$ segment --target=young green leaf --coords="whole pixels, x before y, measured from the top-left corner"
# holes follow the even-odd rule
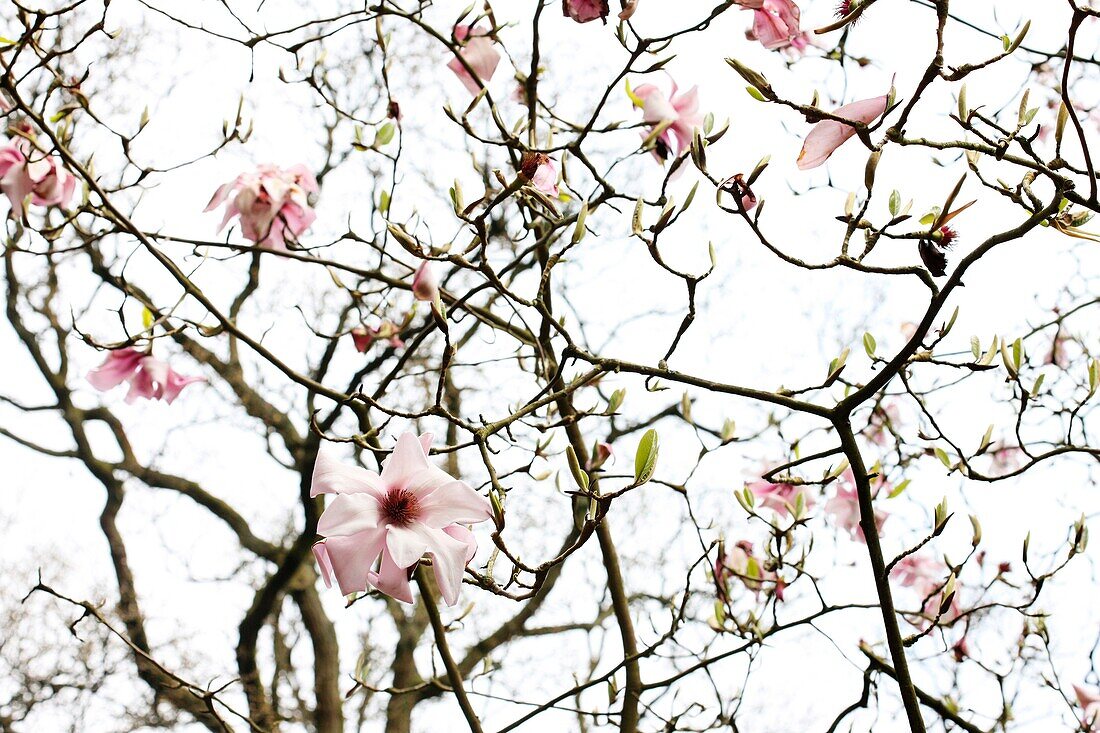
[[[655,470],[659,447],[658,433],[653,429],[648,429],[639,443],[635,458],[634,486],[642,485],[651,479]]]

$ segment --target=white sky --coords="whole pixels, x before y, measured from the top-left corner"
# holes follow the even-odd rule
[[[730,120],[730,133],[707,154],[714,173],[747,172],[766,153],[773,163],[754,189],[766,202],[763,227],[787,252],[818,262],[835,256],[843,228],[833,217],[842,212],[846,192],[861,187],[866,151],[850,142],[822,169],[800,173],[793,165],[807,125],[788,111],[754,102],[722,58],[732,55],[763,72],[780,93],[808,102],[815,88],[837,104],[883,93],[894,76],[900,98],[910,91],[927,61],[933,13],[915,2],[885,0],[851,33],[850,53],[874,55],[874,63],[841,79],[832,65],[808,59],[787,72],[780,57],[742,38],[751,14],[729,12],[707,32],[672,47],[678,58],[666,68],[682,87],[698,84],[703,109]],[[673,264],[696,271],[706,266],[708,240],[718,252],[718,271],[700,290],[707,316],[696,323],[670,366],[726,381],[765,387],[800,386],[820,379],[831,356],[851,345],[850,379],[871,375],[857,338],[870,329],[885,354],[902,344],[900,326],[924,313],[925,291],[917,282],[844,273],[804,273],[776,261],[733,219],[717,211],[702,187],[687,222],[662,250]],[[221,215],[200,213],[215,186],[257,162],[319,164],[315,111],[302,89],[278,82],[278,68],[293,69],[291,57],[260,46],[252,82],[244,49],[186,34],[127,0],[115,0],[109,19],[126,29],[139,17],[177,42],[147,48],[126,91],[127,107],[108,117],[131,130],[146,105],[153,117],[134,153],[164,166],[208,148],[242,93],[257,127],[252,141],[181,172],[157,178],[136,216],[141,225],[181,236],[210,237]],[[211,654],[200,669],[212,675],[232,676],[235,626],[252,593],[240,583],[221,580],[238,565],[223,549],[229,537],[187,503],[164,493],[133,491],[122,520],[154,640],[182,639],[197,654]],[[294,514],[295,480],[268,460],[251,424],[229,420],[221,388],[191,388],[176,405],[121,405],[121,394],[86,396],[115,406],[143,452],[164,451],[164,465],[184,469],[236,503],[270,537]],[[910,503],[897,509],[885,539],[888,553],[919,534],[938,499],[947,494],[959,515],[936,548],[958,558],[969,544],[968,511],[981,515],[989,557],[1018,562],[1020,543],[1030,530],[1034,551],[1055,549],[1076,515],[1100,511],[1094,487],[1082,465],[1066,462],[1013,482],[962,487],[935,462],[911,473]],[[0,538],[0,552],[30,577],[36,553],[54,549],[73,567],[63,587],[77,597],[110,583],[106,551],[96,524],[103,493],[75,463],[47,460],[0,441],[0,460],[9,468],[0,516],[13,521]],[[682,288],[656,272],[629,235],[629,212],[599,216],[600,237],[564,269],[594,345],[615,334],[607,353],[655,363],[674,332],[678,318],[632,320],[637,313],[682,307]],[[966,351],[970,335],[1014,337],[1045,316],[1063,286],[1100,273],[1098,249],[1043,231],[985,257],[950,303],[962,309],[951,344]],[[859,671],[818,634],[792,634],[761,655],[745,705],[771,724],[758,730],[813,730],[859,693]],[[623,60],[610,26],[575,26],[550,7],[546,27],[544,90],[568,118],[582,114]],[[455,176],[477,191],[454,129],[440,111],[445,99],[462,108],[468,99],[437,48],[431,65],[417,66],[421,88],[398,97],[417,136],[411,160],[445,190]],[[620,534],[623,554],[638,561],[627,575],[632,590],[679,582],[677,561],[694,549],[660,497],[649,492],[626,499],[615,511],[646,531]],[[1068,684],[1083,676],[1100,619],[1090,552],[1044,595],[1059,673]],[[277,283],[247,324],[285,354],[301,341],[299,304],[311,306],[328,280],[322,271],[303,278],[295,265],[265,261],[265,282]],[[781,447],[771,438],[755,447],[726,449],[706,462],[695,479],[718,528],[729,537],[752,536],[728,491]],[[945,155],[937,166],[922,151],[890,148],[877,175],[899,189],[918,214],[941,202],[964,166]],[[955,11],[996,33],[1014,31],[1021,17],[1034,17],[1027,45],[1056,50],[1064,37],[1065,4],[1013,2],[956,2]],[[325,183],[314,241],[370,224],[355,208],[363,197],[365,162],[354,157]],[[974,380],[968,396],[940,405],[945,424],[975,447],[987,424],[1005,416],[1003,374]],[[818,559],[839,594],[868,592],[862,548],[828,537]],[[1010,62],[974,76],[967,89],[971,106],[1015,104],[1026,67]],[[989,195],[956,221],[964,239],[953,257],[1021,215]],[[710,2],[644,0],[635,20],[640,32],[663,32],[703,16]],[[414,181],[394,202],[394,219],[417,211],[435,224],[435,237],[449,237],[448,203]],[[930,136],[952,136],[952,89],[938,83],[909,128]],[[31,401],[43,391],[11,333],[0,330],[0,352],[10,354],[5,391]],[[1051,693],[1034,692],[1018,710],[1021,731],[1046,731],[1069,718]],[[745,432],[760,426],[764,417],[741,402],[708,398],[695,406],[695,417],[712,425],[734,416]],[[975,60],[996,52],[1000,41],[959,29],[948,34],[948,64]],[[501,36],[518,58],[527,59],[526,2],[498,1],[497,16],[521,23]],[[261,18],[268,29],[290,25],[330,5],[267,1]],[[857,626],[825,627],[855,661],[855,639],[881,639],[878,613],[868,613]],[[334,591],[328,598],[353,664],[364,603],[347,612]],[[638,180],[650,196],[661,181],[647,156],[622,167],[616,181]],[[81,327],[104,339],[119,338],[116,319],[102,300]],[[227,29],[216,2],[170,3],[160,5]],[[212,289],[234,281],[244,263],[204,264],[198,277]],[[640,416],[679,393],[645,396],[639,382],[630,381],[629,409]],[[879,264],[917,262],[915,247],[883,242],[874,256]],[[674,476],[678,450],[695,451],[689,436],[669,434],[662,451],[662,468]],[[592,550],[568,575],[580,589],[601,583]],[[560,668],[533,683],[527,699],[569,687],[569,675]],[[549,481],[520,512],[562,511]],[[559,649],[527,643],[509,662],[530,656],[539,666],[558,661]],[[804,2],[804,27],[815,27],[832,17],[832,1]],[[566,598],[543,621],[591,613],[589,599]],[[899,720],[853,716],[854,730],[902,731]],[[719,682],[733,692],[742,685],[742,662],[716,667]],[[628,129],[600,144],[622,153],[637,145],[637,132]],[[517,708],[498,705],[486,709],[489,729],[517,717]],[[615,92],[607,119],[635,119],[625,94]],[[467,2],[439,2],[431,16],[442,28]],[[508,611],[495,600],[465,592],[487,618]],[[513,84],[504,64],[490,87],[502,99]],[[423,710],[423,731],[454,712],[450,707]],[[681,201],[696,178],[690,170],[672,188]],[[392,69],[397,90],[409,88],[408,68]],[[328,44],[335,55],[355,40],[349,33]],[[141,274],[170,292],[167,282],[139,263]],[[583,668],[586,652],[572,640],[564,642]],[[56,445],[65,440],[42,425],[30,426]],[[991,666],[1007,662],[1000,647],[991,644]],[[88,731],[110,730],[108,722],[88,722]],[[1079,324],[1095,344],[1096,323]],[[90,366],[100,357],[76,346]],[[635,442],[628,440],[619,455],[632,456]],[[1095,48],[1092,29],[1080,47]],[[651,572],[669,558],[669,573]],[[963,198],[979,196],[973,180]],[[537,536],[524,545],[536,556]],[[871,214],[884,218],[885,200]],[[916,438],[912,410],[907,433]]]

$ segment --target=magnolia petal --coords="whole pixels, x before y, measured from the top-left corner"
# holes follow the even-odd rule
[[[796,4],[790,0],[763,0],[754,12],[754,20],[752,35],[768,49],[773,50],[783,48],[790,45],[800,34],[799,24],[800,12]]]
[[[135,349],[127,347],[120,349],[112,350],[101,365],[87,374],[87,380],[96,390],[107,391],[127,380],[131,377],[145,355]]]
[[[0,179],[0,188],[8,198],[11,205],[12,213],[16,218],[21,219],[23,215],[23,203],[33,190],[34,183],[26,172],[24,164],[10,167]]]
[[[500,54],[496,49],[492,40],[485,35],[485,30],[481,28],[470,29],[456,26],[455,33],[457,40],[468,39],[459,54],[474,72],[472,76],[459,58],[452,59],[447,66],[459,79],[472,95],[479,94],[482,85],[477,80],[486,83],[493,77],[500,60]],[[459,28],[464,28],[464,33],[460,35]]]
[[[334,575],[331,562],[325,544],[325,540],[320,540],[311,547],[320,572],[321,577],[327,588],[331,588]]]
[[[608,0],[563,0],[563,14],[579,23],[586,23],[598,19],[603,19],[605,23],[610,10]]]
[[[472,531],[463,525],[459,524],[454,524],[442,529],[445,533],[462,542],[466,545],[465,563],[468,565],[475,557],[477,549],[477,544],[476,539]]]
[[[237,184],[237,179],[221,185],[215,191],[203,212],[209,212],[215,209],[224,203],[230,193]]]
[[[668,120],[676,120],[679,116],[675,107],[664,94],[653,84],[644,84],[634,90],[635,95],[642,99],[644,103],[643,110],[643,118],[646,123],[655,124]]]
[[[191,384],[207,382],[206,378],[202,376],[183,376],[169,368],[167,372],[166,381],[163,386],[163,397],[166,402],[170,404],[175,400],[183,389]]]
[[[126,403],[132,403],[138,399],[156,399],[160,397],[160,390],[156,378],[158,371],[157,366],[164,363],[145,355],[140,362],[138,367],[129,380],[130,388],[125,398]]]
[[[440,299],[440,281],[430,260],[424,260],[415,272],[411,287],[415,299],[433,303]]]
[[[531,184],[537,189],[542,192],[552,196],[557,196],[559,192],[557,183],[558,177],[558,172],[553,160],[547,160],[547,162],[539,166],[531,180]]]
[[[424,554],[428,551],[429,543],[425,536],[425,532],[419,531],[415,523],[407,527],[392,525],[387,526],[387,537],[386,546],[389,553],[398,567],[407,568],[417,563]],[[427,531],[426,527],[422,528]]]
[[[351,535],[368,530],[378,529],[380,521],[379,503],[373,495],[366,493],[347,493],[337,495],[326,508],[318,521],[317,532],[327,538]]]
[[[433,561],[434,575],[444,601],[449,607],[456,604],[459,596],[468,554],[468,544],[443,531],[435,530],[430,532],[430,537],[433,541],[429,548]]]
[[[454,605],[458,596],[467,553],[467,543],[462,541],[439,529],[432,529],[421,523],[415,523],[406,527],[389,526],[387,532],[387,548],[398,568],[407,568],[413,566],[426,553],[431,554],[437,582],[444,600],[449,605]]]
[[[414,602],[407,569],[398,567],[387,550],[383,549],[381,556],[381,560],[378,572],[370,572],[368,578],[371,585],[381,592],[397,600],[410,604]]]
[[[804,170],[815,168],[824,163],[838,147],[855,135],[855,127],[833,120],[824,120],[817,123],[807,136],[797,162],[798,168]],[[836,116],[868,125],[884,113],[887,103],[887,95],[858,101],[839,108],[832,113]]]
[[[457,522],[474,523],[489,519],[492,515],[491,504],[464,482],[455,479],[441,485],[425,498],[421,500],[419,520],[431,528],[442,528]]]
[[[344,537],[325,538],[324,545],[332,570],[332,575],[338,584],[341,594],[346,595],[367,590],[374,561],[383,550],[385,539],[385,532],[381,530],[366,531]]]
[[[412,480],[420,474],[432,468],[427,456],[427,452],[418,437],[413,432],[404,432],[398,439],[394,449],[391,453],[382,463],[381,480],[387,488],[407,488]]]
[[[343,464],[332,455],[327,447],[322,447],[318,452],[314,466],[310,496],[314,497],[323,493],[341,494],[368,493],[377,499],[383,497],[384,491],[379,475],[360,467]]]

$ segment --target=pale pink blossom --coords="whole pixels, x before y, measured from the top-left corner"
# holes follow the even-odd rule
[[[310,495],[334,494],[319,520],[317,531],[323,538],[313,548],[324,581],[330,588],[334,579],[345,596],[372,587],[400,601],[414,602],[409,581],[412,570],[425,554],[431,555],[436,582],[446,605],[457,604],[464,570],[476,552],[477,542],[465,524],[481,522],[492,517],[490,503],[464,482],[455,479],[427,459],[432,435],[401,434],[391,455],[384,462],[381,474],[338,462],[324,447],[317,454]]]
[[[861,515],[858,499],[858,493],[853,474],[849,468],[837,482],[835,494],[824,504],[824,510],[833,520],[836,526],[852,535],[857,541],[866,544],[866,538],[860,522]],[[889,492],[890,484],[882,475],[875,479],[872,488],[876,497],[883,491]],[[877,506],[874,510],[875,524],[880,533],[889,513]]]
[[[754,16],[752,29],[749,34],[750,38],[759,41],[766,49],[773,50],[785,48],[797,42],[804,48],[806,43],[799,26],[800,10],[792,0],[734,0],[744,8],[753,10]]]
[[[1044,358],[1043,364],[1053,365],[1063,369],[1067,368],[1070,362],[1066,348],[1066,344],[1069,340],[1067,334],[1059,328],[1051,344],[1050,350]]]
[[[695,130],[703,126],[703,117],[699,112],[698,92],[696,86],[682,94],[678,94],[678,86],[673,82],[671,93],[668,97],[653,84],[640,85],[633,93],[642,101],[643,120],[651,126],[650,132],[643,136],[648,137],[656,127],[667,123],[667,127],[658,135],[653,153],[657,160],[662,162],[669,158],[673,153],[678,156],[689,147]]]
[[[316,216],[308,201],[310,193],[318,193],[318,184],[312,173],[303,165],[299,164],[285,170],[273,165],[261,165],[255,171],[242,174],[232,181],[222,185],[215,192],[204,211],[212,211],[228,201],[219,232],[235,217],[239,217],[243,236],[256,244],[278,250],[286,250],[288,242],[296,242],[315,220]]]
[[[788,56],[795,58],[805,53],[806,49],[814,45],[813,38],[810,33],[803,31],[790,40],[790,45],[783,49]]]
[[[1100,730],[1100,692],[1089,690],[1077,685],[1073,685],[1077,700],[1083,711],[1082,723],[1087,726],[1090,733],[1095,733]]]
[[[203,376],[184,377],[177,373],[165,362],[137,349],[127,347],[110,351],[105,361],[87,375],[88,382],[99,391],[107,391],[125,382],[129,383],[129,388],[125,401],[131,403],[138,399],[162,400],[171,404],[183,389],[190,384],[207,381]]]
[[[954,591],[946,609],[940,612],[945,600],[943,593],[949,574],[949,570],[946,565],[930,557],[919,554],[911,554],[897,562],[891,572],[891,576],[903,586],[912,589],[922,602],[922,613],[924,617],[918,625],[926,625],[928,621],[938,618],[940,623],[951,624],[961,616],[962,608],[959,602],[959,590],[961,586],[957,579]]]
[[[869,440],[877,445],[885,445],[891,437],[890,428],[896,430],[901,424],[899,408],[894,401],[877,404],[872,412],[866,434]]]
[[[727,551],[720,544],[718,559],[715,564],[714,573],[719,598],[724,602],[729,600],[729,583],[731,579],[740,580],[744,586],[758,595],[763,590],[773,588],[777,599],[783,600],[785,585],[774,570],[766,569],[762,560],[755,555],[752,543],[743,540],[738,542]]]
[[[400,326],[387,319],[384,319],[378,327],[355,326],[350,333],[356,350],[362,353],[366,352],[376,339],[388,340],[390,346],[394,348],[403,348],[405,344],[400,337]]]
[[[558,185],[558,171],[555,161],[544,153],[528,151],[521,156],[520,169],[521,176],[529,181],[534,188],[550,196],[558,196],[559,192]]]
[[[440,300],[440,282],[431,261],[425,259],[415,272],[412,284],[412,291],[416,300],[425,301],[435,304]]]
[[[1020,447],[1016,446],[999,443],[990,447],[989,452],[991,456],[991,460],[990,469],[993,474],[1000,475],[1013,472],[1019,468],[1023,452]]]
[[[913,589],[915,593],[924,598],[939,589],[946,581],[947,567],[941,562],[927,555],[915,553],[906,556],[897,562],[892,569],[891,575],[900,585]]]
[[[724,181],[720,190],[727,191],[736,196],[740,199],[741,205],[745,212],[752,210],[757,205],[758,201],[757,197],[752,190],[750,186],[745,180],[743,174],[737,173]]]
[[[609,460],[614,461],[614,452],[610,443],[603,442],[597,442],[586,464],[586,470],[590,471],[594,471],[600,468]]]
[[[64,205],[71,199],[76,187],[76,178],[60,164],[55,156],[47,155],[36,149],[25,139],[19,139],[0,149],[0,189],[9,199],[13,217],[22,219],[24,211],[24,203],[29,196],[32,203],[39,206]]]
[[[828,119],[817,122],[806,138],[797,161],[797,168],[805,170],[820,166],[831,156],[833,152],[856,133],[855,127],[835,120]],[[832,114],[841,118],[868,125],[885,112],[888,99],[887,94],[878,97],[857,101],[834,110]]]
[[[483,83],[487,83],[493,76],[499,63],[501,56],[495,47],[493,40],[488,36],[488,30],[482,27],[471,28],[466,25],[455,25],[454,30],[454,38],[463,44],[458,54],[472,69],[477,78],[473,76],[459,58],[452,59],[446,66],[459,78],[471,95],[479,94]]]
[[[951,650],[956,661],[957,662],[961,662],[965,659],[970,657],[971,653],[967,636],[963,635],[958,640],[952,647]]]
[[[634,15],[641,0],[620,0],[621,7],[621,11],[618,16],[620,20],[628,20]]]
[[[563,11],[564,15],[579,23],[585,23],[601,18],[606,24],[606,18],[609,13],[609,5],[608,0],[562,0]]]
[[[531,184],[537,189],[542,192],[552,196],[557,196],[559,192],[557,181],[558,179],[558,171],[554,162],[551,158],[547,157],[546,161],[540,164],[531,180]]]
[[[748,484],[747,488],[752,492],[761,505],[776,512],[780,516],[789,516],[800,495],[803,497],[803,504],[806,509],[811,508],[815,502],[813,498],[809,493],[806,486],[787,483],[773,483],[762,479]]]

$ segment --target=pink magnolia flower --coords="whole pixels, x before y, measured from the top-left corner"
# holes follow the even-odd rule
[[[33,204],[41,206],[62,205],[70,200],[75,190],[76,179],[69,171],[59,165],[54,156],[44,154],[37,150],[25,139],[19,139],[0,149],[0,189],[9,199],[13,216],[21,219],[24,212],[24,203],[29,195]]]
[[[868,439],[877,445],[885,445],[890,438],[889,428],[896,428],[901,425],[900,412],[896,403],[892,401],[876,405],[871,415],[866,433]]]
[[[990,448],[991,460],[990,468],[992,473],[1000,475],[1012,472],[1019,468],[1021,459],[1020,457],[1023,452],[1020,447],[1001,443],[995,445]]]
[[[273,165],[260,165],[255,172],[244,173],[216,190],[205,210],[210,212],[229,200],[219,232],[235,217],[239,217],[244,237],[259,245],[285,251],[287,242],[294,242],[317,218],[308,201],[309,194],[318,192],[318,184],[312,173],[301,163],[286,170]]]
[[[901,585],[912,589],[923,598],[938,590],[946,580],[947,567],[941,562],[927,555],[917,554],[910,554],[898,561],[894,566],[890,575]]]
[[[609,460],[614,461],[614,452],[610,443],[604,442],[597,442],[586,464],[586,471],[594,471],[600,468]]]
[[[1083,710],[1083,715],[1082,722],[1091,733],[1100,732],[1100,692],[1094,692],[1077,685],[1073,685],[1077,700]]]
[[[802,31],[790,40],[790,45],[783,50],[791,57],[797,57],[805,53],[806,49],[814,45],[813,38],[808,32]]]
[[[556,196],[560,193],[557,185],[558,173],[555,163],[552,159],[548,158],[545,162],[539,166],[531,180],[532,185],[540,191],[549,195]]]
[[[621,11],[618,16],[620,20],[628,20],[634,15],[641,0],[620,0],[621,7]]]
[[[478,94],[482,88],[479,82],[486,83],[493,77],[501,57],[495,47],[492,39],[488,37],[488,29],[481,27],[471,28],[466,25],[455,25],[454,30],[454,38],[460,42],[465,42],[458,55],[465,60],[476,76],[472,76],[459,58],[453,59],[446,65],[459,79],[472,95]]]
[[[703,126],[703,117],[699,112],[697,86],[682,94],[678,94],[678,86],[673,82],[671,95],[667,97],[655,85],[645,84],[638,87],[633,93],[642,101],[643,117],[644,121],[651,125],[650,132],[643,136],[648,137],[657,126],[669,123],[657,138],[653,154],[658,161],[663,162],[673,153],[678,156],[690,146],[694,129]]]
[[[553,159],[543,153],[527,151],[522,156],[520,166],[520,173],[526,179],[538,190],[548,195],[558,196],[559,192],[557,183],[558,177],[558,170]]]
[[[753,40],[757,40],[769,50],[781,49],[792,45],[797,41],[805,48],[806,40],[799,29],[800,10],[792,0],[735,0],[742,8],[754,10],[754,21],[750,36]]]
[[[823,120],[816,123],[806,138],[797,161],[797,167],[803,170],[815,168],[823,164],[842,144],[855,135],[855,127],[835,120]],[[832,114],[844,119],[864,124],[869,124],[885,112],[888,99],[887,94],[878,97],[857,101],[834,110]]]
[[[951,650],[956,661],[957,662],[961,662],[972,655],[969,646],[968,639],[964,633],[952,647]]]
[[[138,399],[163,400],[171,404],[185,387],[191,384],[206,381],[203,376],[187,377],[179,375],[165,362],[131,347],[111,350],[106,359],[100,366],[88,373],[87,380],[96,390],[107,391],[125,382],[130,385],[125,401],[131,403]]]
[[[400,326],[388,319],[384,319],[378,327],[355,326],[350,333],[356,350],[361,353],[365,353],[377,338],[388,340],[391,347],[396,348],[403,348],[405,344],[400,337]]]
[[[825,503],[824,512],[831,516],[837,527],[851,534],[857,541],[866,544],[866,538],[860,523],[860,510],[858,500],[858,494],[853,474],[849,468],[837,483],[836,494]],[[875,525],[880,532],[889,515],[885,510],[875,508],[874,513]],[[876,496],[883,490],[889,491],[891,484],[882,476],[878,476],[873,486]]]
[[[808,492],[806,486],[783,483],[773,483],[763,480],[748,483],[747,488],[753,493],[759,503],[765,507],[773,510],[780,516],[789,516],[797,500],[799,495],[803,496],[804,507],[809,510],[815,503],[813,498]]]
[[[1052,339],[1050,350],[1044,358],[1043,364],[1053,365],[1063,369],[1069,367],[1069,358],[1066,349],[1066,344],[1069,339],[1066,333],[1059,329],[1054,339]]]
[[[758,200],[748,183],[744,179],[744,175],[739,172],[724,181],[721,187],[723,191],[727,191],[739,198],[742,206],[746,212],[752,210],[757,205]]]
[[[916,625],[926,625],[929,620],[939,618],[940,623],[951,624],[962,615],[962,608],[959,602],[959,590],[962,586],[956,578],[955,590],[947,607],[941,614],[940,610],[944,603],[943,591],[948,577],[948,569],[946,565],[928,556],[915,554],[907,556],[895,564],[890,575],[903,586],[911,589],[921,598],[923,619]]]
[[[464,482],[455,479],[428,461],[432,435],[401,434],[391,455],[384,462],[381,474],[337,462],[324,448],[317,454],[310,495],[335,494],[318,521],[318,533],[324,537],[313,548],[326,587],[335,579],[343,595],[367,590],[368,585],[398,600],[413,603],[409,579],[411,571],[425,554],[430,554],[437,583],[445,603],[453,606],[458,600],[464,569],[476,553],[477,543],[466,524],[488,520],[492,514],[489,502]]]
[[[579,23],[585,23],[601,18],[606,24],[606,18],[609,13],[609,7],[608,0],[562,0],[563,11],[564,15]]]
[[[412,291],[416,300],[425,301],[435,304],[440,300],[440,283],[430,260],[424,260],[415,272],[412,284]]]
[[[777,599],[783,600],[785,586],[774,570],[766,570],[761,560],[755,556],[752,542],[741,540],[727,551],[720,545],[718,559],[715,564],[714,572],[719,598],[724,602],[729,599],[729,580],[736,578],[757,595],[763,590],[773,586]]]

